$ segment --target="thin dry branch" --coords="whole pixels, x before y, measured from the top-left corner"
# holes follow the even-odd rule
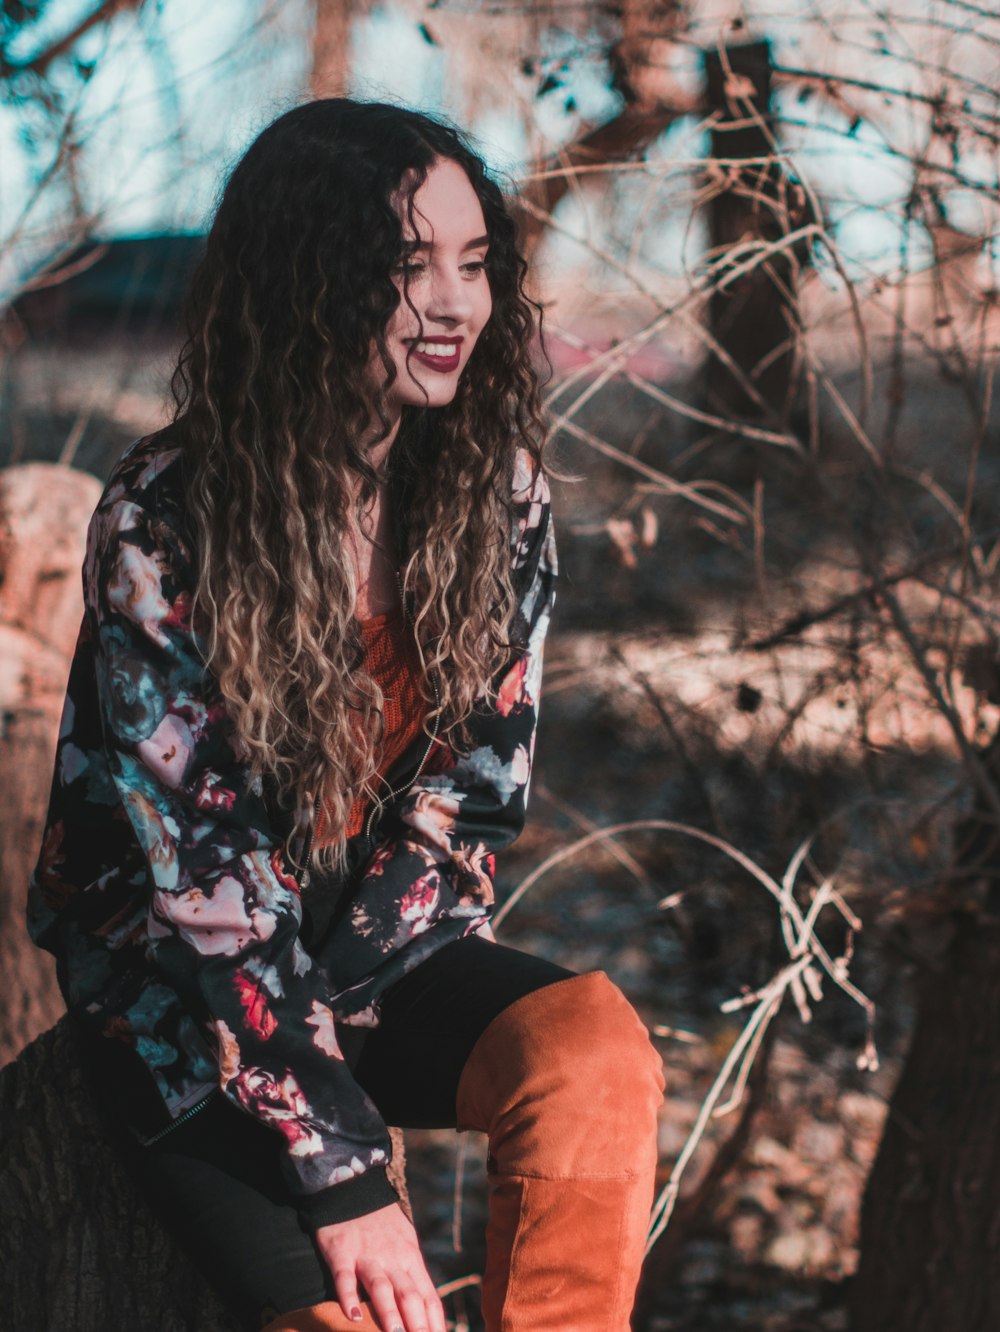
[[[7,79],[26,74],[45,76],[55,61],[71,53],[82,37],[95,28],[108,23],[122,12],[138,12],[146,0],[104,0],[85,16],[66,34],[53,42],[38,54],[23,62],[3,61],[0,65],[0,79]]]

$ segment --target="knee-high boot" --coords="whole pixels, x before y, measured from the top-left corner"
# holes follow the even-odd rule
[[[633,1007],[602,971],[558,981],[515,1001],[486,1028],[466,1062],[457,1092],[458,1126],[487,1132],[490,1197],[483,1303],[487,1332],[627,1332],[641,1265],[654,1191],[657,1111],[664,1087],[661,1061]]]
[[[278,1315],[263,1328],[261,1332],[379,1332],[381,1326],[374,1317],[367,1301],[362,1303],[363,1319],[359,1321],[352,1321],[344,1314],[338,1302],[330,1301]]]

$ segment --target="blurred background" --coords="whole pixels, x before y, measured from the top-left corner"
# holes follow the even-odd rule
[[[305,96],[347,93],[443,113],[465,126],[515,204],[543,321],[561,567],[528,829],[500,865],[503,939],[581,969],[606,969],[654,1026],[667,1070],[660,1199],[635,1328],[986,1332],[1000,1310],[1000,1000],[998,567],[1000,455],[994,385],[1000,327],[1000,18],[987,0],[230,0],[1,0],[0,46],[0,773],[9,798],[0,818],[0,963],[8,980],[2,1054],[9,1060],[61,1012],[52,977],[22,936],[24,883],[36,852],[65,672],[79,617],[79,540],[110,464],[129,441],[164,422],[183,293],[224,174],[264,124]],[[426,1252],[457,1328],[474,1328],[485,1192],[482,1152],[448,1134],[407,1134],[410,1189]],[[55,542],[51,505],[74,517],[79,537]]]

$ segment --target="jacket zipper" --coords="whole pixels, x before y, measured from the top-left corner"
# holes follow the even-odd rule
[[[369,814],[365,824],[365,836],[370,837],[374,820],[389,803],[412,788],[420,776],[439,733],[440,717],[439,713],[435,717],[433,728],[415,773],[407,782],[396,788],[391,788],[387,795],[376,797],[376,802]],[[405,618],[412,629],[413,625],[406,599],[402,580],[397,569],[396,577]],[[434,675],[430,676],[436,707],[440,709],[440,696]]]
[[[188,1121],[211,1101],[215,1094],[214,1090],[208,1096],[185,1111],[181,1115],[151,1137],[143,1141],[143,1147],[149,1147],[153,1145]]]
[[[307,835],[303,862],[301,867],[296,874],[296,880],[300,894],[309,884],[311,876],[310,865],[315,827],[319,814],[321,802],[321,797],[317,796],[313,806],[312,815]]]
[[[370,812],[365,824],[365,835],[370,838],[373,821],[386,805],[412,788],[418,779],[426,763],[437,737],[439,728],[439,718],[435,716],[435,721],[432,733],[429,738],[418,766],[413,776],[400,786],[396,788],[392,788],[385,797],[377,797],[376,803]],[[436,704],[440,706],[440,696],[435,682],[432,677],[431,682],[435,697]]]

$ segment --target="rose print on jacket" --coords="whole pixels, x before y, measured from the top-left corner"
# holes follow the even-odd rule
[[[487,851],[484,844],[480,843],[473,848],[462,845],[454,853],[455,862],[461,876],[462,900],[491,906],[494,901],[493,878],[494,867],[493,858]]]
[[[184,719],[168,712],[162,719],[148,740],[139,741],[137,752],[155,776],[167,786],[176,787],[180,785],[190,757],[194,748],[194,736]]]
[[[263,1040],[270,1038],[276,1028],[276,1021],[261,990],[259,982],[242,969],[234,974],[234,987],[244,1010],[246,1025]]]
[[[240,1052],[238,1042],[225,1021],[218,1018],[212,1025],[216,1040],[219,1062],[219,1083],[224,1091],[240,1071]]]
[[[275,919],[266,912],[251,906],[247,901],[241,883],[231,876],[223,876],[217,880],[209,895],[196,886],[181,892],[158,894],[155,904],[155,913],[161,921],[167,923],[202,956],[236,956],[254,942],[266,942],[272,935],[276,927]]]
[[[335,1031],[334,1015],[331,1009],[318,1001],[313,1000],[311,1015],[305,1018],[306,1025],[314,1027],[313,1043],[326,1054],[332,1058],[344,1059]]]
[[[422,840],[439,851],[446,857],[451,854],[450,834],[454,829],[460,806],[454,795],[438,791],[424,790],[405,802],[400,812],[400,818],[419,835]]]
[[[100,631],[100,651],[97,677],[107,708],[115,712],[119,731],[126,741],[136,742],[146,739],[153,734],[163,717],[166,707],[161,684],[141,660],[137,660],[131,652],[129,637],[118,627],[110,624]]]
[[[240,1104],[258,1118],[279,1130],[285,1136],[291,1157],[315,1156],[322,1151],[322,1140],[319,1133],[308,1127],[311,1107],[292,1074],[288,1073],[280,1080],[272,1073],[261,1067],[242,1069],[230,1083]]]
[[[400,901],[399,912],[399,928],[396,934],[401,940],[421,934],[429,927],[440,900],[440,875],[435,869],[415,881],[407,890]]]
[[[160,622],[168,616],[170,608],[162,593],[162,580],[163,570],[161,562],[145,554],[138,546],[123,545],[111,570],[107,586],[107,598],[111,607],[122,612],[126,617],[139,623],[153,642],[166,648],[170,642],[160,629]]]
[[[343,1182],[360,1174],[366,1169],[365,1164],[355,1155],[348,1164],[338,1167],[332,1172],[330,1182],[335,1184]],[[384,1152],[376,1150],[371,1153],[370,1164],[379,1164],[386,1160]]]

